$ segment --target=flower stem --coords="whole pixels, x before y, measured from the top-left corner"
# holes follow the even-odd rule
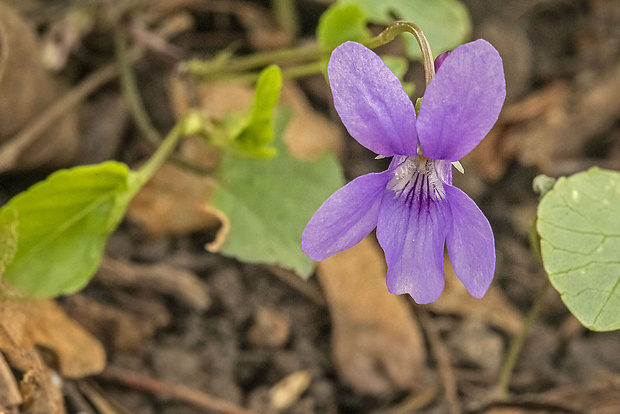
[[[407,32],[413,34],[420,47],[423,57],[423,61],[425,73],[425,79],[427,86],[435,75],[434,62],[433,55],[428,41],[420,28],[416,24],[402,21],[396,21],[389,25],[383,32],[364,43],[368,47],[371,49],[385,44],[393,40],[399,34]]]
[[[296,66],[289,68],[289,77],[300,77],[320,72],[321,59],[331,55],[332,49],[322,49],[316,45],[279,50],[257,53],[248,56],[240,57],[226,56],[207,61],[193,60],[184,63],[180,66],[180,70],[189,73],[199,79],[232,79],[245,81],[254,80],[257,75],[244,73],[244,72],[264,67],[270,64],[287,64],[300,65],[307,68],[299,70]],[[410,33],[414,35],[422,51],[426,82],[427,86],[435,75],[433,55],[428,41],[420,28],[413,23],[398,21],[391,24],[381,33],[362,43],[372,49],[386,44],[395,39],[401,33]],[[283,71],[286,77],[286,70]]]
[[[151,122],[147,112],[140,97],[133,69],[127,55],[127,46],[125,36],[121,27],[117,26],[114,31],[114,38],[118,64],[120,69],[120,77],[123,94],[128,103],[135,122],[138,128],[149,142],[155,147],[159,147],[162,142],[162,138]],[[209,175],[211,171],[203,167],[174,154],[171,152],[170,157],[173,162],[182,167],[202,175]]]
[[[313,62],[302,65],[288,68],[282,70],[282,75],[284,79],[293,79],[321,73],[323,67],[321,62]],[[224,74],[212,77],[211,80],[222,80],[220,81],[232,80],[243,83],[243,82],[252,83],[256,82],[260,76],[260,72],[252,72],[250,73]]]
[[[539,289],[535,299],[523,322],[523,325],[521,329],[512,340],[510,346],[507,356],[501,368],[497,384],[493,393],[494,399],[502,400],[506,398],[512,375],[522,349],[534,323],[538,318],[543,308],[547,292],[551,286],[548,278],[546,278]]]
[[[188,72],[199,79],[210,78],[221,72],[230,74],[231,71],[237,73],[263,67],[273,63],[277,64],[300,63],[310,60],[316,60],[323,56],[328,56],[331,50],[322,50],[316,45],[258,53],[245,57],[232,57],[207,61],[195,60],[189,61],[180,66],[180,70]]]
[[[279,27],[291,41],[297,37],[299,30],[299,24],[295,2],[295,0],[271,0],[272,9]]]
[[[522,328],[512,339],[509,350],[500,371],[497,383],[492,398],[502,400],[506,398],[514,369],[525,342],[529,335],[533,325],[538,318],[543,308],[546,296],[551,284],[548,277],[547,276],[538,291],[533,303],[524,320]],[[528,232],[531,250],[538,259],[542,261],[540,253],[540,241],[536,227],[536,220],[533,220]]]
[[[159,146],[156,151],[151,157],[138,171],[138,179],[140,186],[146,183],[154,174],[157,170],[171,155],[174,151],[181,138],[185,137],[184,130],[184,122],[183,120],[173,128]]]

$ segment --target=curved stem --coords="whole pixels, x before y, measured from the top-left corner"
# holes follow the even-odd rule
[[[121,87],[129,106],[135,122],[138,128],[144,135],[147,140],[155,147],[159,147],[163,140],[159,133],[152,124],[144,106],[137,87],[135,76],[127,55],[127,48],[125,36],[120,26],[115,28],[114,33],[115,46],[120,73]],[[171,160],[180,166],[199,174],[206,175],[211,174],[210,170],[200,165],[191,162],[183,158],[172,153],[170,156]]]
[[[331,50],[322,50],[316,45],[258,53],[243,57],[230,57],[222,59],[217,59],[208,61],[194,60],[186,62],[180,66],[180,71],[186,71],[199,78],[206,78],[211,77],[221,71],[226,73],[235,72],[242,72],[266,66],[273,63],[279,64],[290,63],[300,63],[305,61],[318,59],[331,53]]]
[[[423,57],[423,61],[425,73],[425,79],[427,86],[435,75],[434,60],[433,55],[428,41],[420,28],[416,24],[402,21],[396,21],[388,26],[383,32],[364,43],[367,47],[372,49],[386,44],[394,39],[398,35],[405,32],[413,34],[420,47]]]
[[[227,57],[206,61],[195,60],[186,62],[179,69],[188,72],[199,79],[214,78],[255,79],[252,73],[248,78],[244,72],[263,67],[272,64],[286,64],[291,63],[306,66],[319,65],[322,58],[328,57],[331,53],[332,49],[322,49],[317,45],[257,53],[243,57]],[[402,33],[410,33],[414,35],[422,52],[426,84],[428,85],[435,75],[433,55],[428,41],[420,28],[412,22],[395,21],[379,34],[363,43],[367,47],[373,49],[386,44]],[[296,72],[294,67],[290,69],[293,77],[306,76],[304,70]],[[307,74],[314,74],[317,70],[310,70]]]
[[[501,400],[507,397],[509,387],[513,372],[525,342],[529,335],[534,323],[538,318],[543,308],[547,292],[551,286],[549,279],[545,277],[545,280],[540,288],[532,305],[523,323],[523,327],[512,340],[510,346],[507,356],[501,368],[498,381],[494,391],[494,398]]]
[[[542,311],[547,292],[551,286],[548,276],[540,287],[532,305],[525,318],[521,329],[513,338],[511,342],[510,347],[500,371],[497,383],[493,394],[493,398],[501,400],[507,397],[509,387],[513,372],[525,342],[529,335],[533,325]],[[534,220],[529,229],[528,234],[531,250],[540,261],[543,261],[540,252],[540,241],[536,227],[536,221]]]

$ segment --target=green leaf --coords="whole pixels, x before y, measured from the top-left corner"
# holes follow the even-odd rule
[[[0,282],[2,279],[6,268],[14,259],[17,249],[18,238],[19,218],[15,209],[10,209],[4,214],[0,215]]]
[[[332,4],[321,16],[317,28],[316,34],[318,43],[322,49],[332,50],[344,42],[349,41],[364,42],[370,38],[371,34],[366,25],[367,21],[364,13],[360,7],[354,4],[348,5],[344,5]],[[327,68],[330,57],[323,57],[321,61],[323,75],[327,80]]]
[[[462,3],[456,0],[384,0],[380,1],[372,0],[338,0],[337,5],[347,5],[354,4],[360,7],[364,12],[368,21],[380,24],[388,24],[396,20],[402,20],[414,23],[423,30],[436,56],[445,51],[451,49],[464,42],[469,38],[471,31],[471,22],[466,8]],[[419,48],[413,36],[403,36],[408,56],[412,59],[421,59],[421,54]]]
[[[281,139],[289,117],[287,113],[279,112],[274,120],[278,156],[270,159],[248,159],[229,154],[224,156],[218,173],[219,185],[210,201],[212,205],[223,211],[230,219],[230,230],[220,252],[246,262],[276,264],[294,270],[302,277],[306,278],[312,274],[314,264],[301,250],[301,233],[314,212],[331,194],[343,184],[343,177],[338,163],[333,156],[327,156],[312,162],[298,160],[289,154]]]
[[[282,74],[280,68],[276,65],[271,65],[263,70],[260,75],[256,86],[253,104],[248,113],[241,118],[248,121],[239,123],[239,117],[234,121],[237,125],[242,124],[236,133],[233,133],[233,148],[243,155],[262,158],[271,157],[276,155],[275,147],[267,146],[273,141],[272,114],[273,110],[278,102],[282,85]]]
[[[620,173],[596,168],[566,178],[558,179],[553,189],[546,194],[539,205],[537,228],[541,238],[541,249],[544,266],[554,287],[561,295],[564,302],[571,312],[588,328],[599,331],[620,329]]]
[[[317,30],[317,39],[320,46],[325,49],[333,49],[347,41],[354,41],[362,43],[371,38],[371,34],[367,27],[367,22],[366,15],[358,5],[354,4],[345,5],[333,4],[320,18]],[[400,79],[403,86],[408,94],[412,94],[414,90],[414,85],[410,82],[404,82],[403,78],[408,69],[409,63],[407,59],[397,56],[381,56],[387,67]],[[322,58],[323,73],[327,80],[327,68],[329,57]]]
[[[363,42],[369,39],[371,35],[366,26],[367,21],[364,13],[360,7],[354,4],[343,5],[334,4],[325,11],[321,16],[317,29],[317,39],[320,46],[325,49],[333,49],[346,41],[352,41]]]
[[[110,233],[115,229],[125,213],[126,206],[139,187],[132,172],[123,163],[107,162],[99,165],[85,166],[59,171],[10,200],[0,211],[0,223],[10,223],[13,216],[18,219],[17,244],[12,261],[6,265],[4,279],[28,296],[43,297],[72,293],[83,287],[95,272],[101,261],[105,244]]]

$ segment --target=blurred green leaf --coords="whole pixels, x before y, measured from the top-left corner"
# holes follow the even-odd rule
[[[19,221],[16,209],[11,209],[3,214],[0,214],[0,281],[1,281],[7,265],[13,261],[17,250]]]
[[[371,34],[367,27],[367,22],[366,15],[358,5],[354,4],[343,5],[333,4],[320,18],[317,30],[317,37],[319,45],[323,48],[328,49],[333,49],[347,41],[354,41],[362,43],[371,38]],[[403,82],[403,78],[408,69],[409,63],[407,59],[397,56],[381,56],[385,63],[396,75],[401,81],[407,93],[410,94],[414,92],[414,87],[413,83],[407,82]],[[323,73],[327,79],[327,65],[330,58],[327,57],[322,60],[323,66]]]
[[[355,4],[343,5],[334,4],[323,13],[319,21],[316,34],[319,45],[325,49],[334,49],[339,45],[347,41],[352,41],[363,42],[367,40],[372,36],[366,26],[367,21],[365,15],[361,8]]]
[[[315,210],[337,189],[343,184],[343,177],[338,163],[333,156],[327,156],[312,162],[299,160],[290,155],[281,138],[290,117],[287,112],[279,112],[274,119],[275,141],[279,156],[268,159],[250,159],[238,157],[233,154],[226,154],[222,160],[218,175],[219,183],[210,203],[225,213],[230,221],[230,230],[220,252],[246,262],[275,264],[294,270],[302,277],[308,278],[313,271],[313,262],[301,250],[301,234]]]
[[[241,154],[248,156],[262,158],[272,157],[276,155],[276,149],[269,145],[273,140],[272,116],[273,110],[278,102],[282,85],[282,74],[280,68],[272,64],[261,72],[256,86],[253,105],[246,114],[239,117],[230,118],[232,129],[229,125],[233,140],[233,148]]]
[[[564,302],[571,312],[588,328],[599,331],[620,329],[620,173],[596,168],[566,178],[559,178],[554,186],[543,198],[539,206],[537,228],[541,238],[541,250],[544,266],[554,287],[561,295]]]
[[[384,0],[380,1],[372,0],[338,0],[337,5],[349,5],[354,4],[360,7],[365,14],[368,21],[380,24],[388,24],[396,20],[402,20],[414,23],[422,29],[428,39],[433,51],[436,56],[445,51],[451,49],[468,40],[471,33],[471,24],[468,12],[464,5],[457,0]],[[402,36],[409,58],[414,59],[421,59],[421,54],[419,48],[413,36]]]
[[[140,186],[125,164],[114,162],[107,162],[99,165],[85,166],[59,171],[10,200],[0,211],[0,223],[9,223],[18,219],[17,236],[17,245],[11,261],[6,264],[4,279],[28,296],[46,297],[72,293],[85,286],[95,272],[101,261],[105,244],[109,235],[117,226],[124,214],[128,203]]]

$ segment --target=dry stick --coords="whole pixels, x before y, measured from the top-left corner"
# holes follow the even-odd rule
[[[23,150],[31,145],[47,130],[64,115],[101,87],[119,76],[120,72],[116,64],[112,63],[105,66],[94,72],[56,101],[44,111],[31,123],[0,147],[0,169],[9,170],[17,167],[16,162]],[[173,154],[170,160],[182,167],[204,175],[210,172],[202,166],[191,163],[183,158]],[[149,140],[156,148],[162,139],[158,141]],[[132,54],[131,61],[137,60],[136,56]]]
[[[522,408],[528,410],[537,410],[535,411],[543,410],[547,412],[573,414],[586,414],[583,410],[575,406],[570,405],[570,402],[555,401],[542,396],[534,395],[530,396],[510,397],[504,400],[494,400],[486,402],[479,406],[467,410],[467,414],[482,414],[487,412],[494,408]]]
[[[35,120],[27,126],[14,137],[6,144],[0,147],[0,165],[7,169],[11,169],[16,167],[16,162],[21,152],[36,141],[42,133],[48,129],[64,115],[95,91],[118,76],[119,72],[115,64],[109,64],[96,71],[83,80],[80,84],[68,92],[49,107]]]
[[[132,414],[131,412],[122,406],[110,399],[92,379],[82,379],[77,381],[78,388],[79,390],[89,402],[98,414]]]
[[[462,414],[459,402],[457,392],[456,382],[449,355],[449,351],[441,339],[427,312],[419,306],[414,307],[419,322],[425,333],[430,345],[431,351],[436,361],[439,375],[442,381],[450,414]]]
[[[100,377],[110,381],[116,382],[134,389],[148,392],[163,400],[174,400],[189,403],[199,407],[225,414],[258,414],[255,412],[244,408],[232,403],[209,395],[203,392],[180,385],[170,384],[153,378],[147,375],[137,373],[132,371],[117,367],[109,366],[103,372]]]

